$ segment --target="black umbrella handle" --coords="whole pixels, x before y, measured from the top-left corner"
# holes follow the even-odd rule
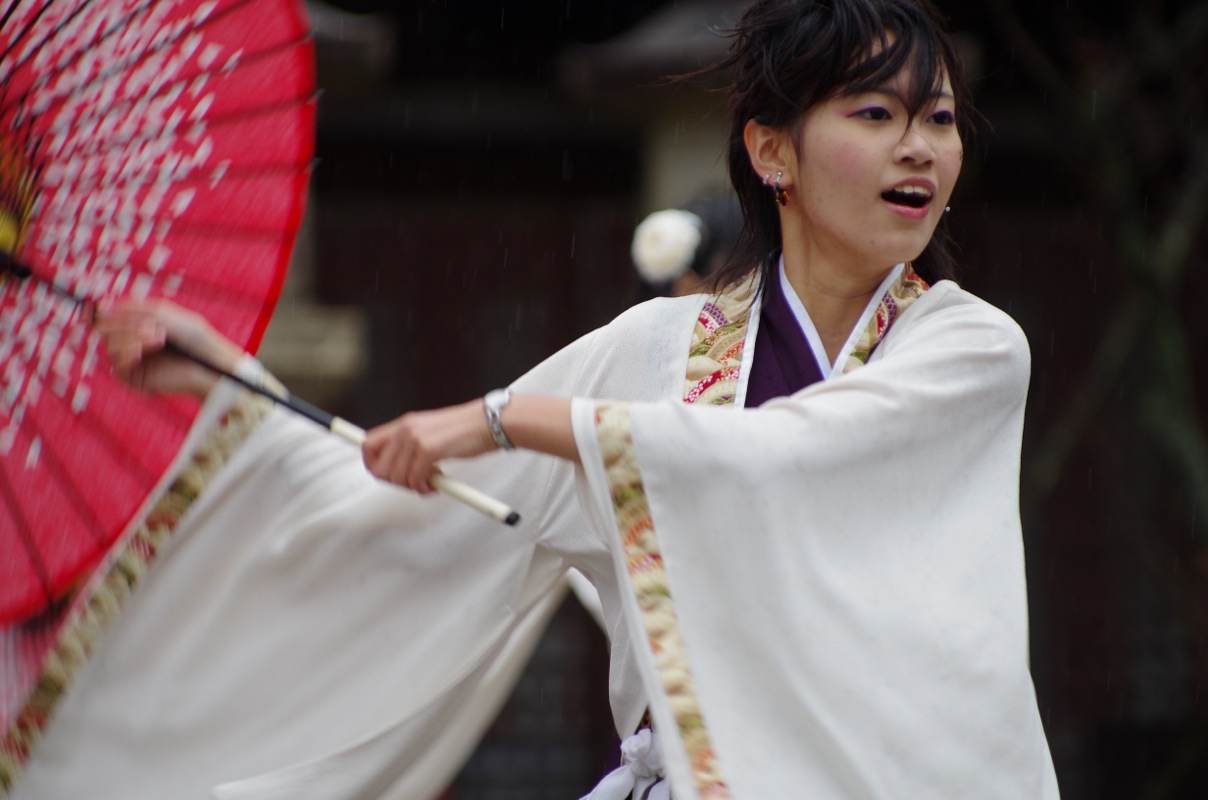
[[[279,391],[222,369],[169,341],[165,349],[199,365],[279,404],[313,421],[333,433],[359,446],[365,441],[366,433],[362,428],[317,407],[283,390]],[[430,482],[436,489],[505,524],[514,527],[520,520],[519,513],[500,501],[470,486],[438,472],[431,476]]]
[[[283,390],[275,391],[257,381],[251,381],[222,369],[170,341],[164,347],[170,352],[191,361],[313,421],[329,431],[359,446],[364,442],[366,434],[363,429],[341,418],[331,414]],[[429,480],[436,489],[509,526],[515,526],[520,520],[519,513],[500,501],[474,488],[437,472]],[[96,309],[96,302],[78,296],[0,251],[0,272],[8,272],[20,280],[32,279],[45,285],[52,291],[82,310],[90,321]]]
[[[276,391],[258,382],[246,379],[234,373],[224,370],[201,357],[177,345],[169,340],[164,349],[171,354],[182,357],[214,373],[226,378],[291,410],[313,421],[328,430],[332,430],[337,417],[287,392]]]

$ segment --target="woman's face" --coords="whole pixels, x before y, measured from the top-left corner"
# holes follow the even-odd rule
[[[937,94],[912,118],[903,99],[911,75],[903,72],[893,81],[873,91],[830,99],[810,109],[800,122],[791,179],[782,179],[793,199],[782,211],[785,232],[796,228],[809,255],[822,255],[832,262],[854,262],[876,271],[916,258],[927,245],[945,209],[961,168],[963,149],[956,123],[953,93],[946,76]]]

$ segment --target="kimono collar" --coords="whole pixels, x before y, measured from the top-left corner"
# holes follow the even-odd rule
[[[760,316],[756,274],[752,274],[705,302],[694,328],[685,380],[684,402],[723,405],[742,403],[751,360],[742,358],[747,343],[755,338]],[[930,287],[907,263],[893,270],[882,285],[880,299],[866,309],[835,365],[831,369],[831,377],[849,372],[866,363],[898,317]],[[786,292],[786,299],[798,301],[794,292]],[[803,327],[803,337],[809,338]]]

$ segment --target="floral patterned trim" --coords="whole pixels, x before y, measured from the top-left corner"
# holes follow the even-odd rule
[[[928,290],[929,286],[926,281],[913,271],[912,265],[908,262],[897,280],[887,289],[866,329],[862,334],[842,370],[845,374],[865,364],[901,313]]]
[[[189,462],[137,530],[110,561],[103,577],[83,590],[84,595],[76,598],[58,629],[57,638],[43,662],[40,675],[27,700],[0,741],[0,798],[5,796],[19,776],[48,723],[56,705],[162,549],[169,540],[181,518],[215,474],[262,419],[272,405],[267,400],[245,392],[207,436]]]
[[[685,379],[684,401],[688,403],[703,403],[711,405],[732,405],[737,392],[742,352],[744,345],[756,280],[753,275],[726,292],[712,298],[703,306],[694,329]]]
[[[686,655],[666,572],[651,519],[647,498],[637,465],[630,430],[629,410],[626,404],[598,404],[596,411],[597,433],[612,494],[614,511],[628,570],[655,664],[688,757],[699,795],[702,800],[728,800],[730,793],[720,773],[716,757],[703,720],[691,671]]]
[[[601,402],[596,409],[597,438],[601,449],[626,563],[654,659],[692,769],[699,796],[703,800],[728,800],[730,795],[705,725],[692,673],[686,654],[670,587],[632,441],[628,405]],[[752,277],[705,303],[696,323],[690,348],[683,399],[684,403],[732,404],[736,395],[755,281]],[[844,374],[866,363],[899,315],[929,288],[908,263],[900,276],[887,291],[845,365]]]

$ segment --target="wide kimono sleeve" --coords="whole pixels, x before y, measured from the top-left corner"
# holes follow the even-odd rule
[[[506,527],[442,495],[426,499],[373,479],[362,466],[360,451],[283,410],[271,410],[197,498],[69,688],[12,792],[12,798],[86,797],[159,800],[221,797],[427,800],[445,786],[500,706],[564,590],[565,554],[546,542],[553,536],[567,548],[590,535],[575,506],[572,468],[549,457],[516,451],[448,465],[445,471],[509,503],[524,515],[516,528]],[[591,334],[551,358],[514,384],[520,390],[569,394],[595,339]],[[257,402],[223,387],[237,403]]]
[[[1026,340],[1009,317],[949,283],[941,283],[903,313],[866,367],[750,411],[701,408],[674,403],[575,403],[574,420],[593,518],[616,538],[615,568],[629,588],[625,607],[676,799],[790,800],[805,797],[882,798],[1055,798],[1058,792],[1029,674],[1026,595],[1018,502],[1020,442],[1030,363]]]

